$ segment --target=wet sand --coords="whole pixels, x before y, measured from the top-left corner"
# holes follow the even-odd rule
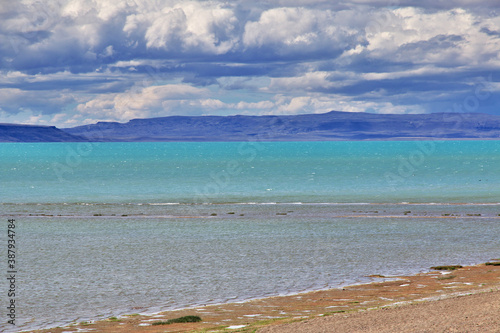
[[[228,332],[306,332],[500,332],[500,290],[500,266],[482,264],[449,271],[433,271],[412,276],[397,277],[397,280],[385,281],[387,277],[373,276],[373,283],[287,296],[273,297],[237,303],[213,305],[175,311],[170,311],[148,316],[133,314],[91,323],[76,323],[63,328],[58,328],[35,331],[44,333],[81,332],[185,332],[193,331]],[[189,315],[202,317],[202,321],[198,323],[181,323],[166,325],[151,325],[156,322]]]

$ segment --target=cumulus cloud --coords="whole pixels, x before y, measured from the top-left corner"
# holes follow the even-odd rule
[[[489,18],[484,19],[462,9],[455,9],[433,13],[428,13],[422,9],[412,8],[402,8],[397,10],[386,11],[375,16],[375,24],[368,25],[366,35],[368,44],[364,49],[370,57],[384,58],[391,56],[394,61],[407,62],[414,64],[424,63],[442,66],[451,66],[474,65],[486,61],[498,59],[498,52],[492,51],[500,48],[500,40],[487,35],[482,28],[485,25],[494,29],[498,28],[498,20]],[[356,52],[362,52],[363,48],[358,48]]]
[[[32,121],[74,125],[100,120],[126,121],[132,118],[178,114],[287,114],[335,110],[402,113],[442,111],[473,92],[475,83],[491,75],[490,96],[477,111],[498,112],[494,106],[500,95],[500,2],[493,1],[453,0],[401,0],[393,1],[371,0],[335,1],[271,0],[256,2],[245,0],[232,1],[144,0],[28,0],[5,2],[0,7],[0,121],[24,119]]]
[[[168,85],[144,87],[146,88],[136,87],[124,93],[108,94],[101,95],[94,99],[78,105],[77,110],[82,114],[88,116],[93,116],[101,119],[123,121],[135,118],[142,118],[172,113],[170,111],[175,111],[184,104],[188,104],[190,99],[208,94],[206,90],[185,85],[166,84]]]
[[[353,12],[348,11],[334,12],[329,10],[325,11],[309,9],[301,7],[295,8],[274,8],[263,12],[258,21],[246,23],[242,40],[247,50],[252,48],[263,49],[280,55],[293,54],[314,54],[321,57],[335,57],[337,53],[356,46],[363,38],[360,31],[354,28],[358,23]],[[346,16],[350,17],[352,26],[346,25]]]
[[[208,3],[187,2],[189,3],[182,3],[172,8],[168,8],[163,10],[159,17],[155,18],[145,35],[148,47],[166,48],[170,49],[169,41],[172,39],[178,39],[181,47],[185,50],[194,49],[211,54],[222,54],[227,52],[237,45],[238,39],[236,32],[237,19],[231,9],[225,8],[220,4]]]

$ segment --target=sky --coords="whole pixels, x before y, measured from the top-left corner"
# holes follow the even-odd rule
[[[480,112],[500,115],[500,24],[500,0],[364,0],[342,1],[313,0],[221,1],[120,0],[0,0],[0,123],[18,123],[70,127],[102,121],[126,122],[131,119],[183,115],[288,115],[337,111],[403,114],[441,112]]]

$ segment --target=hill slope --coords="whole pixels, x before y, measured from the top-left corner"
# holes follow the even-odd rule
[[[0,124],[0,142],[75,142],[88,141],[84,138],[72,135],[53,126],[17,125],[19,124]]]

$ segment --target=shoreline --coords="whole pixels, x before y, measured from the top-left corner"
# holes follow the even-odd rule
[[[134,314],[124,315],[94,322],[75,323],[64,327],[22,331],[26,332],[47,333],[75,332],[84,330],[102,332],[168,332],[213,331],[252,332],[257,329],[307,320],[318,317],[326,317],[356,313],[379,309],[403,306],[407,304],[424,303],[466,295],[496,292],[500,291],[500,268],[498,259],[491,259],[496,265],[481,264],[473,266],[468,266],[448,271],[433,270],[408,276],[390,276],[384,277],[376,275],[366,276],[375,279],[391,279],[387,281],[376,281],[351,285],[333,289],[300,292],[289,295],[266,297],[234,302],[194,307],[145,315]],[[153,323],[190,315],[200,316],[202,321],[198,323],[180,323],[168,325],[150,325]]]
[[[89,303],[80,313],[90,313],[80,316],[74,312],[66,311],[64,316],[59,316],[63,320],[46,320],[52,318],[49,313],[45,317],[41,311],[38,316],[31,316],[31,321],[21,324],[19,328],[27,332],[54,332],[57,325],[65,327],[65,331],[70,332],[68,327],[84,321],[89,321],[80,326],[81,329],[90,329],[95,326],[107,322],[106,318],[119,317],[115,319],[121,324],[133,314],[140,312],[142,316],[134,316],[146,320],[142,323],[146,325],[148,319],[155,320],[154,316],[161,318],[181,312],[187,313],[191,310],[206,306],[225,306],[234,303],[248,302],[252,303],[275,297],[293,298],[305,294],[334,290],[341,288],[352,288],[362,285],[368,285],[381,282],[375,277],[369,275],[376,273],[385,274],[387,278],[400,280],[409,275],[427,273],[431,265],[438,263],[459,263],[472,266],[483,262],[489,259],[498,257],[498,247],[495,243],[485,257],[484,252],[485,242],[474,242],[482,248],[477,251],[462,253],[460,249],[461,245],[455,241],[456,249],[461,253],[457,260],[448,260],[454,256],[437,257],[433,252],[426,251],[427,255],[420,257],[425,259],[424,265],[416,265],[419,258],[413,256],[415,260],[407,261],[392,261],[389,270],[382,269],[390,266],[383,264],[380,269],[370,264],[379,260],[373,253],[364,261],[364,265],[356,261],[338,266],[341,271],[349,268],[351,272],[361,270],[360,274],[352,277],[344,276],[335,283],[302,284],[297,288],[283,288],[278,284],[273,284],[274,288],[265,283],[259,293],[242,294],[243,288],[234,289],[230,294],[225,294],[231,296],[237,295],[237,297],[220,297],[225,293],[221,292],[211,294],[211,297],[197,298],[208,300],[204,302],[191,302],[177,303],[176,308],[174,303],[150,302],[144,297],[146,305],[141,304],[137,307],[127,301],[111,301],[98,308],[94,309]],[[411,219],[439,220],[444,219],[452,220],[459,219],[468,220],[491,219],[491,226],[496,225],[500,215],[497,208],[499,204],[493,204],[493,208],[476,208],[477,204],[471,204],[471,208],[451,208],[454,207],[463,207],[465,203],[452,204],[446,203],[450,208],[445,210],[439,207],[432,209],[436,204],[428,203],[423,204],[407,203],[409,205],[416,205],[411,210],[401,207],[397,204],[392,208],[394,204],[380,203],[371,203],[366,205],[373,205],[377,207],[348,207],[344,209],[325,209],[321,203],[319,209],[299,208],[303,205],[294,204],[293,211],[283,207],[275,208],[273,204],[270,209],[254,212],[254,207],[244,208],[235,207],[217,208],[208,206],[203,212],[206,216],[189,218],[217,219],[226,220],[249,219],[267,217],[275,219],[308,217],[312,216],[317,217],[353,218],[396,219],[404,220]],[[132,210],[126,211],[127,215],[114,216],[116,210],[92,210],[85,216],[71,216],[71,218],[108,219],[132,219],[150,217],[159,217],[145,215]],[[41,209],[26,216],[14,214],[14,217],[23,219],[32,218],[37,219],[54,217],[55,212],[48,212]],[[322,276],[323,273],[332,271],[323,269],[318,270],[311,266],[311,270],[308,270],[310,276]],[[165,285],[152,281],[150,290],[154,292]],[[275,314],[258,316],[256,318],[273,320],[280,317]],[[433,232],[428,240],[436,245],[440,243]],[[116,290],[136,287],[125,284]],[[69,298],[69,305],[81,304]],[[490,237],[492,229],[483,229],[488,230],[484,237]],[[222,325],[228,323],[213,320],[210,322]],[[187,217],[178,215],[170,218],[179,219]],[[183,297],[181,293],[171,293],[177,297]],[[174,210],[173,213],[186,213],[182,210]],[[112,297],[117,294],[110,290],[108,294]],[[44,303],[44,298],[39,298],[38,304]],[[411,224],[420,230],[420,224]],[[464,242],[470,241],[467,234]],[[242,281],[246,281],[246,276],[241,276]],[[69,216],[62,215],[56,217],[65,218]],[[480,256],[473,256],[477,253],[484,253]],[[88,297],[92,297],[93,293],[87,293]],[[322,282],[331,280],[317,279]],[[205,286],[210,289],[214,284]],[[210,216],[216,211],[217,216]],[[303,317],[310,313],[302,313]],[[297,279],[299,282],[308,280]],[[224,308],[217,311],[225,312]],[[248,315],[256,314],[249,311]],[[451,255],[459,252],[450,252]],[[340,270],[334,270],[337,274]],[[335,260],[330,262],[335,264]],[[294,265],[294,267],[304,267]],[[270,289],[273,293],[268,292]]]

